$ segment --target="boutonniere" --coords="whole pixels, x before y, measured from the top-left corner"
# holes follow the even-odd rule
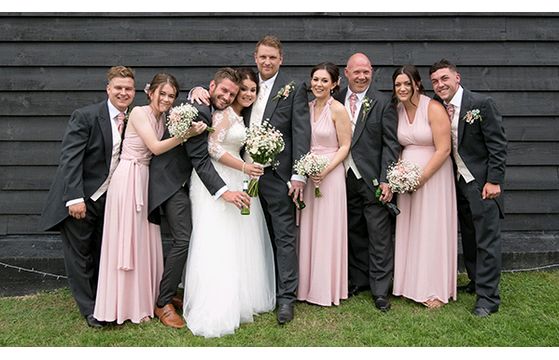
[[[463,118],[464,121],[469,124],[472,124],[477,120],[481,122],[483,119],[480,113],[480,110],[478,109],[475,109],[468,111]]]
[[[130,113],[132,109],[131,107],[128,107],[125,112],[124,122],[125,124],[127,123],[129,119]]]
[[[361,121],[365,121],[364,120],[366,117],[371,108],[371,105],[372,101],[366,96],[365,96],[362,101],[361,110]]]
[[[273,100],[286,99],[291,93],[295,88],[295,83],[296,82],[292,81],[280,89],[276,95],[271,99]]]

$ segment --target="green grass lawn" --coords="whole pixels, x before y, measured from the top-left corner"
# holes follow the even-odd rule
[[[0,346],[154,346],[212,346],[301,347],[312,346],[355,347],[416,346],[429,347],[460,346],[513,346],[517,347],[528,346],[551,347],[559,346],[559,270],[550,272],[506,273],[502,275],[501,289],[502,304],[499,312],[485,319],[476,318],[471,313],[476,296],[460,293],[457,301],[439,309],[431,310],[407,300],[399,298],[392,298],[392,311],[382,314],[374,306],[370,295],[365,293],[342,302],[341,306],[328,308],[301,303],[296,304],[294,321],[282,327],[277,325],[274,312],[256,316],[254,323],[241,325],[235,334],[216,339],[208,339],[193,336],[187,329],[177,330],[164,327],[157,319],[138,325],[130,323],[98,330],[88,328],[78,311],[68,289],[60,289],[31,296],[0,298]],[[464,283],[465,279],[462,274],[459,279]]]

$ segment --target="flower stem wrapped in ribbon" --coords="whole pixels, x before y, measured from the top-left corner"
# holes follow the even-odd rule
[[[417,189],[422,172],[419,166],[407,160],[401,159],[389,167],[387,171],[387,178],[391,191],[395,193],[400,193],[413,192]]]
[[[297,174],[301,176],[305,176],[309,177],[318,175],[327,167],[330,161],[327,157],[309,152],[301,157],[300,159],[295,161],[295,163],[293,167]],[[315,197],[321,197],[322,195],[319,186],[315,186]]]
[[[247,131],[247,136],[245,142],[245,149],[256,164],[257,163],[266,166],[270,165],[277,166],[276,157],[284,150],[285,144],[282,133],[274,127],[267,121],[264,121],[259,125],[252,125]],[[252,198],[258,196],[258,178],[251,178],[249,183],[248,192],[247,192]]]
[[[170,110],[166,124],[168,128],[170,135],[174,137],[178,137],[182,138],[186,137],[188,131],[192,125],[192,123],[198,116],[198,111],[192,104],[183,104],[174,107]],[[213,128],[207,126],[206,131],[213,132]]]

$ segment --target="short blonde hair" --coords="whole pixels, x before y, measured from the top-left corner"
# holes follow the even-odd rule
[[[283,47],[281,42],[278,37],[277,37],[273,35],[267,35],[264,37],[256,44],[255,53],[257,52],[260,45],[262,45],[272,47],[278,49],[279,52],[282,57],[283,55]]]
[[[109,69],[107,73],[107,82],[110,82],[113,78],[120,77],[127,78],[127,77],[132,79],[135,80],[135,75],[134,70],[131,69],[131,68],[119,65],[120,66],[114,66]]]

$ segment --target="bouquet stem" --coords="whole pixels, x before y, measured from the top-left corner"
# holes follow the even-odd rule
[[[316,198],[322,197],[322,196],[319,186],[315,186],[315,190],[314,193]]]
[[[252,197],[257,197],[258,195],[258,178],[251,178],[249,182],[247,194]]]

